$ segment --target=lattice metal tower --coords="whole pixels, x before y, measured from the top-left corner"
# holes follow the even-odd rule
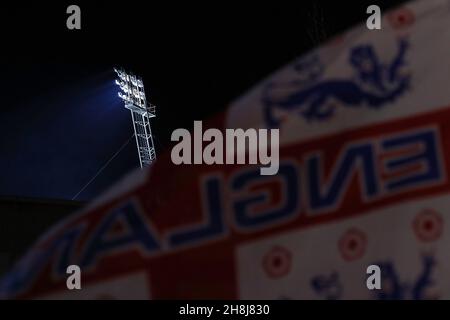
[[[125,107],[131,111],[131,113],[139,158],[141,168],[149,165],[156,157],[156,153],[154,145],[150,121],[151,118],[156,117],[156,110],[155,106],[148,102],[147,103],[142,79],[135,76],[135,75],[127,73],[124,70],[115,68],[114,70],[120,78],[115,81],[121,90],[118,94],[120,98],[124,101]]]

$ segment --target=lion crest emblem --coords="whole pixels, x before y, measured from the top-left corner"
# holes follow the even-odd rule
[[[336,112],[339,106],[379,108],[390,102],[392,102],[403,94],[409,89],[411,76],[405,69],[406,63],[405,59],[409,46],[408,40],[403,38],[398,40],[398,48],[395,56],[390,63],[384,63],[379,59],[375,50],[371,45],[360,45],[350,49],[349,62],[353,70],[353,74],[351,78],[320,80],[324,70],[317,55],[308,57],[297,62],[294,66],[297,78],[287,83],[280,83],[270,82],[263,88],[262,99],[265,121],[269,128],[279,127],[284,118],[277,115],[280,111],[302,117],[308,122],[325,120],[331,118]]]

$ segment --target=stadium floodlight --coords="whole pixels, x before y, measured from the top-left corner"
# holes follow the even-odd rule
[[[122,69],[114,68],[114,70],[117,74],[119,79],[115,80],[116,85],[118,85],[121,91],[118,92],[118,96],[124,101],[125,107],[131,111],[132,119],[140,163],[141,168],[146,167],[154,161],[156,157],[156,152],[154,147],[153,138],[150,122],[151,118],[156,117],[155,106],[147,102],[144,89],[143,80],[132,74],[127,73]]]

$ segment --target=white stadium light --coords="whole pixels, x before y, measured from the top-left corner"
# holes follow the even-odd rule
[[[124,85],[121,85],[120,88],[123,92],[128,93],[129,91],[128,86]]]
[[[119,78],[115,80],[115,82],[123,92],[118,91],[118,96],[124,101],[125,107],[131,111],[134,130],[140,163],[141,169],[154,161],[156,157],[156,152],[154,146],[152,133],[150,125],[150,119],[156,117],[154,105],[146,103],[146,98],[142,79],[138,78],[134,75],[128,74],[121,69],[113,68]]]

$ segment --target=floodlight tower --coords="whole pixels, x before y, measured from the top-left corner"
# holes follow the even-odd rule
[[[132,119],[141,168],[148,166],[156,157],[156,152],[154,146],[152,132],[150,124],[150,119],[156,116],[156,110],[155,106],[147,102],[142,79],[135,76],[135,75],[127,73],[122,69],[113,68],[117,74],[119,79],[115,81],[121,90],[118,95],[124,102],[126,108],[130,110]]]

